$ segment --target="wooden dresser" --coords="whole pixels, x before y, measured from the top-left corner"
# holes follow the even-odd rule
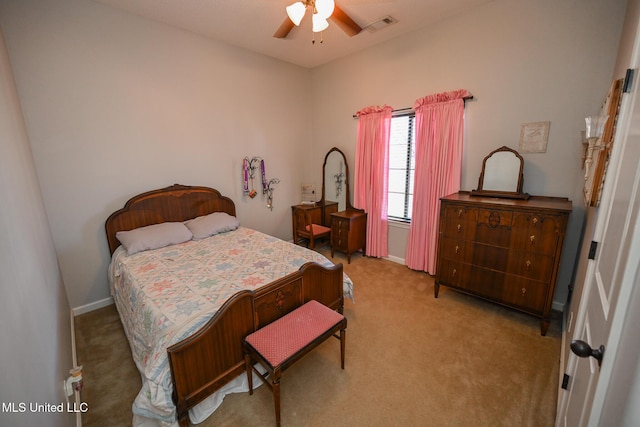
[[[331,214],[331,256],[333,257],[334,251],[338,251],[346,253],[348,258],[348,262],[350,265],[351,254],[360,249],[365,255],[366,245],[366,228],[367,214],[359,210],[346,210]]]
[[[489,197],[472,196],[467,192],[461,192],[441,198],[438,250],[434,293],[437,299],[440,285],[442,285],[531,314],[541,319],[541,334],[545,335],[548,329],[552,302],[569,214],[572,209],[572,202],[565,198],[531,196],[528,200],[505,199]]]

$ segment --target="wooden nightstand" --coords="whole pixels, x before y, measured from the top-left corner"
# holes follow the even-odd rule
[[[365,212],[356,210],[347,210],[331,214],[331,256],[334,257],[334,251],[338,251],[346,253],[348,258],[350,264],[351,254],[361,249],[364,256],[366,252],[366,227],[367,215]]]

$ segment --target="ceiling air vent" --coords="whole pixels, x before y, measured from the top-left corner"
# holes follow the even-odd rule
[[[366,29],[371,32],[375,32],[384,28],[397,22],[398,21],[394,18],[390,16],[386,16],[366,26],[365,29]]]

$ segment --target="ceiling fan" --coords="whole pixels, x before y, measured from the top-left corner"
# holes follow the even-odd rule
[[[361,32],[362,28],[336,4],[334,0],[300,0],[286,7],[288,17],[283,22],[273,35],[276,38],[286,38],[294,26],[299,26],[301,21],[307,10],[312,11],[312,16],[313,32],[320,32],[327,28],[329,18],[339,26],[345,33],[351,37]]]

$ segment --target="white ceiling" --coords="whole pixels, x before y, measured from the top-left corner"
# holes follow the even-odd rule
[[[313,45],[309,12],[299,27],[294,27],[287,39],[277,39],[271,36],[287,17],[285,7],[296,0],[93,0],[138,15],[275,58],[308,68],[315,67],[401,35],[424,27],[452,16],[464,13],[469,9],[494,0],[335,0],[337,4],[357,23],[365,29],[354,37],[347,36],[336,24],[329,20],[329,28],[322,33],[323,43],[320,43],[320,34],[315,35],[316,41]],[[387,16],[394,18],[397,22],[375,32],[370,31],[364,27]]]

